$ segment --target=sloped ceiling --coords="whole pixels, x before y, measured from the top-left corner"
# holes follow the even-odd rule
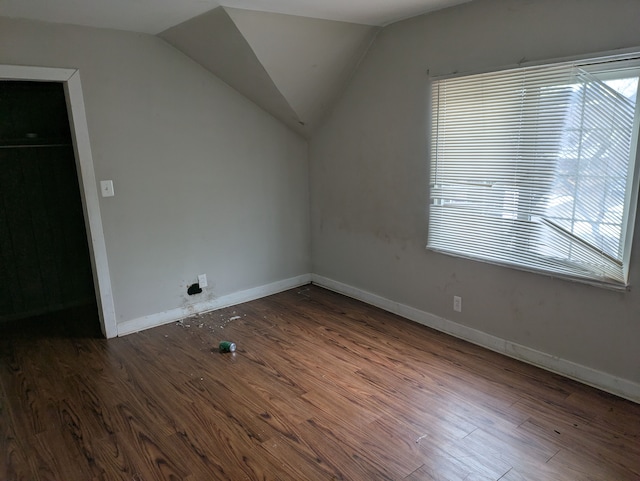
[[[346,85],[380,28],[397,20],[471,1],[467,0],[0,0],[0,16],[135,31],[159,36],[190,57],[295,131],[308,138]]]
[[[323,19],[378,26],[386,25],[395,21],[466,2],[472,0],[0,0],[0,16],[58,23],[62,23],[141,32],[154,35],[180,23],[221,6]]]
[[[273,13],[219,7],[211,11],[162,32],[159,36],[206,68],[294,130],[308,137],[327,109],[341,92],[379,29],[371,26]]]

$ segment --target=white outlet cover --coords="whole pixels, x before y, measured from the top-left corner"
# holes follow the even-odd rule
[[[198,283],[201,289],[208,286],[206,274],[202,274],[198,275]]]
[[[459,296],[454,296],[454,301],[453,305],[454,311],[458,312],[462,312],[462,298]]]

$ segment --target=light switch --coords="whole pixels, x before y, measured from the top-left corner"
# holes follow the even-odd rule
[[[102,180],[104,181],[100,181],[100,182],[102,197],[110,197],[114,196],[114,192],[113,181],[111,180]]]

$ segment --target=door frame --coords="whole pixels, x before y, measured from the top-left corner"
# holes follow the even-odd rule
[[[76,69],[5,65],[0,65],[0,80],[13,80],[58,82],[63,84],[66,97],[80,191],[89,248],[101,329],[106,338],[117,337],[117,324],[105,241],[99,203],[98,190],[90,144],[90,140],[79,71]]]

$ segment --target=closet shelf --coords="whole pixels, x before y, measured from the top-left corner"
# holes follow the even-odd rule
[[[5,149],[28,148],[36,148],[59,147],[68,147],[72,145],[69,143],[60,143],[53,142],[49,143],[36,143],[30,144],[24,143],[20,144],[8,143],[0,143],[0,149]]]

